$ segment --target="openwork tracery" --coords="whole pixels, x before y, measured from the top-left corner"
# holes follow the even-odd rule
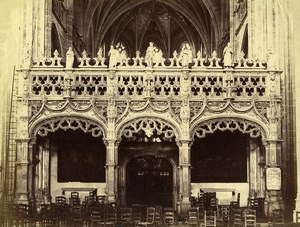
[[[245,134],[250,134],[250,137],[255,138],[259,137],[261,135],[262,131],[261,127],[254,123],[246,120],[232,119],[214,119],[212,120],[206,121],[199,124],[194,131],[194,135],[198,137],[199,138],[203,138],[207,135],[205,134],[213,133],[217,130],[224,131],[235,131],[237,130]]]
[[[144,118],[142,119],[138,119],[125,125],[125,126],[122,132],[122,136],[123,136],[129,140],[134,140],[141,139],[142,141],[151,142],[172,141],[174,140],[175,136],[174,130],[166,123],[159,119]]]
[[[94,122],[92,120],[80,118],[64,117],[62,118],[56,118],[49,120],[37,127],[35,131],[37,135],[43,136],[47,136],[49,132],[55,132],[60,129],[65,130],[66,130],[70,129],[75,131],[76,130],[80,129],[84,132],[87,133],[91,133],[93,137],[99,137],[104,134],[102,128]]]

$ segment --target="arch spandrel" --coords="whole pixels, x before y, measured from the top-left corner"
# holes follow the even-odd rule
[[[239,131],[245,134],[249,134],[251,138],[256,138],[261,136],[263,139],[267,139],[269,133],[268,127],[262,123],[252,119],[244,118],[246,117],[234,116],[229,117],[223,116],[212,117],[204,119],[200,119],[194,123],[191,127],[191,138],[197,137],[202,138],[206,136],[206,134],[213,134],[216,130],[225,131]]]
[[[105,125],[101,122],[91,118],[73,115],[58,115],[40,119],[34,122],[29,128],[29,133],[32,138],[36,137],[38,135],[43,136],[47,136],[49,132],[55,132],[60,129],[65,130],[71,129],[72,130],[81,130],[86,133],[90,133],[94,137],[101,137],[101,136],[105,138],[107,133],[107,129]]]
[[[152,115],[143,114],[138,115],[140,116],[135,116],[129,117],[123,120],[116,128],[116,136],[118,140],[121,140],[122,136],[128,137],[129,136],[133,133],[142,130],[147,134],[147,130],[155,130],[162,134],[164,134],[168,138],[175,137],[176,139],[181,138],[181,132],[180,127],[174,120],[170,119],[172,118],[168,119],[165,114],[161,116],[157,114],[158,115],[150,114]],[[138,125],[141,124],[142,122],[142,125]]]

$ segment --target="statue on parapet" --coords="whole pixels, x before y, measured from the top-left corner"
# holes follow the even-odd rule
[[[188,43],[184,43],[181,49],[179,57],[179,61],[181,62],[182,67],[188,67],[189,63],[192,63],[193,60],[192,55],[192,51],[190,45]]]
[[[122,43],[120,45],[118,42],[117,47],[119,44],[118,50],[119,54],[119,58],[118,60],[122,66],[123,65],[125,64],[126,66],[128,63],[128,55],[126,50],[125,49],[125,48]]]
[[[74,59],[74,53],[71,46],[70,48],[69,46],[69,48],[66,54],[66,68],[71,68],[73,67]]]
[[[154,56],[156,51],[156,47],[155,47],[153,42],[149,42],[149,45],[146,51],[145,59],[145,63],[146,62],[148,67],[152,67],[153,65]]]
[[[160,63],[163,67],[164,65],[164,61],[165,59],[163,58],[163,54],[162,50],[159,49],[155,47],[155,50],[153,58],[153,64],[154,62],[155,66],[159,66]]]
[[[116,49],[115,48],[112,44],[108,53],[109,58],[110,56],[109,63],[109,68],[114,68],[116,67],[118,62],[119,54],[118,50]]]
[[[229,41],[227,45],[224,49],[223,52],[223,64],[224,68],[228,68],[232,67],[232,57],[233,51],[231,45],[231,44]]]

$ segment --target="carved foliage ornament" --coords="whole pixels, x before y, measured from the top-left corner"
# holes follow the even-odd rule
[[[164,122],[158,119],[142,118],[144,119],[138,119],[134,121],[127,124],[122,132],[122,136],[129,139],[133,139],[139,135],[139,133],[143,132],[146,136],[150,138],[156,134],[158,135],[166,141],[171,141],[175,136],[174,130],[167,124]]]
[[[199,124],[196,129],[195,131],[195,135],[199,138],[203,138],[209,133],[213,134],[216,130],[225,131],[235,131],[237,130],[243,133],[250,134],[250,137],[255,138],[259,137],[261,134],[261,130],[258,125],[249,121],[244,120],[230,119],[215,119],[213,120],[207,121]]]
[[[75,131],[76,130],[80,129],[84,132],[87,133],[91,133],[93,137],[99,137],[103,135],[103,131],[101,127],[100,127],[95,123],[90,120],[86,119],[82,119],[66,117],[57,119],[59,118],[52,119],[39,126],[36,130],[37,134],[41,136],[47,136],[49,132],[55,132],[59,129],[67,130],[70,129]]]

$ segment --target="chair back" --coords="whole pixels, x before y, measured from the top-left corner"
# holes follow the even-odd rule
[[[296,211],[295,217],[296,215],[295,220],[296,218],[296,223],[300,223],[300,211]]]
[[[245,227],[252,226],[256,227],[256,210],[252,209],[245,209],[244,212],[244,225]]]
[[[277,209],[273,210],[270,221],[270,224],[274,225],[275,224],[283,224],[284,222],[284,211],[281,209]]]
[[[188,212],[188,224],[198,224],[199,222],[199,209],[197,207],[193,207],[189,209]]]
[[[155,215],[155,208],[153,207],[147,207],[147,218],[146,218],[148,223],[154,223]]]
[[[217,224],[216,217],[216,211],[209,212],[205,211],[204,222],[204,226],[207,227],[207,226],[212,227],[216,227],[216,222]]]
[[[175,219],[174,210],[173,208],[164,208],[164,224],[166,225],[173,224],[175,223]]]

